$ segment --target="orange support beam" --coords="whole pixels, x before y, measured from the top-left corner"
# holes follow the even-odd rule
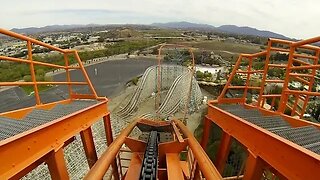
[[[102,179],[105,174],[109,168],[112,163],[115,159],[120,149],[124,143],[127,137],[136,125],[139,120],[135,120],[125,128],[115,141],[111,144],[110,145],[107,149],[101,156],[85,177],[84,179],[89,180],[91,180]]]
[[[255,152],[259,152],[259,157],[269,164],[275,169],[289,179],[318,179],[320,176],[320,156],[312,152],[281,137],[261,128],[254,125],[242,119],[214,106],[209,105],[208,113],[207,117],[215,123],[224,130],[228,130],[231,136],[238,140],[243,145],[249,149]]]
[[[97,154],[95,148],[93,138],[91,127],[88,128],[80,132],[81,139],[84,147],[85,153],[87,158],[88,164],[90,168],[94,165],[98,158],[97,159]]]
[[[211,122],[208,118],[204,117],[203,135],[202,136],[201,145],[204,150],[206,150],[207,145],[209,140],[210,131],[211,127]]]
[[[41,100],[40,98],[37,84],[35,71],[33,62],[32,53],[32,45],[30,41],[27,41],[28,57],[28,58],[30,62],[30,72],[34,88],[34,93],[36,101],[37,106],[38,105],[41,104]]]
[[[49,170],[52,180],[62,180],[69,179],[68,170],[67,172],[66,164],[64,159],[63,148],[60,148],[56,151],[52,151],[49,156],[47,160],[47,162]]]
[[[244,175],[243,179],[246,180],[256,180],[261,179],[263,172],[263,164],[264,164],[262,160],[258,157],[253,154],[249,149],[248,152],[248,156],[246,161],[245,172],[244,170]]]
[[[8,179],[12,177],[19,172],[30,165],[37,160],[41,158],[53,150],[62,145],[72,137],[76,134],[90,126],[99,119],[106,114],[106,108],[107,100],[105,100],[85,109],[79,111],[75,113],[71,114],[65,118],[60,118],[40,126],[32,129],[20,134],[4,140],[0,142],[0,157],[1,161],[0,172],[0,179]]]
[[[143,155],[143,153],[133,153],[131,159],[130,164],[124,179],[127,180],[135,180],[139,179],[141,170],[142,163],[142,159],[141,160],[140,156],[142,157]]]
[[[180,158],[178,154],[172,153],[167,153],[166,156],[167,171],[167,175],[169,180],[184,180],[184,177],[182,168],[180,162]]]
[[[193,135],[188,129],[182,122],[178,120],[174,120],[175,124],[176,122],[177,127],[179,127],[181,131],[188,139],[188,144],[192,151],[195,158],[198,163],[200,171],[201,171],[203,176],[207,179],[213,180],[218,179],[222,179],[222,178],[218,171],[213,164],[207,155]]]
[[[107,115],[103,117],[104,124],[106,136],[107,143],[108,147],[112,144],[113,140],[113,137],[111,124],[110,113],[107,114]],[[120,176],[119,174],[118,167],[116,159],[115,158],[111,164],[113,173],[113,176],[115,180],[119,180]]]
[[[222,133],[222,137],[220,143],[218,151],[216,156],[215,163],[214,163],[218,170],[221,174],[223,173],[226,161],[228,157],[231,145],[231,136],[227,133],[223,131]]]

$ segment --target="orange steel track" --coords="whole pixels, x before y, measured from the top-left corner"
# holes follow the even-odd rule
[[[243,175],[238,176],[242,179],[261,179],[264,169],[270,169],[273,175],[281,179],[320,179],[320,155],[270,131],[248,121],[222,108],[222,105],[236,104],[248,110],[257,110],[264,115],[270,117],[280,117],[292,127],[312,126],[319,130],[320,125],[302,119],[311,96],[320,96],[320,92],[314,92],[312,87],[315,81],[315,76],[320,67],[318,63],[320,54],[320,48],[311,44],[320,41],[320,37],[310,39],[297,42],[275,39],[269,39],[266,50],[255,54],[241,54],[228,79],[227,83],[218,99],[208,102],[208,112],[204,119],[204,127],[202,139],[200,144],[182,122],[178,120],[168,121],[153,121],[142,119],[136,119],[127,126],[115,140],[113,140],[110,116],[107,106],[108,99],[104,97],[98,97],[76,51],[72,50],[64,50],[24,36],[0,28],[0,33],[25,41],[28,49],[27,59],[0,56],[0,60],[16,62],[29,64],[32,82],[0,82],[0,86],[27,85],[32,85],[35,93],[36,105],[32,107],[21,109],[0,114],[0,117],[12,118],[19,122],[29,113],[37,109],[50,110],[58,105],[67,105],[79,100],[95,100],[95,104],[21,133],[0,141],[0,179],[19,179],[43,162],[47,163],[52,179],[69,179],[63,154],[63,148],[73,141],[75,135],[80,133],[90,170],[84,179],[102,179],[111,166],[113,179],[138,179],[140,174],[143,153],[146,148],[146,142],[129,137],[130,133],[134,128],[161,129],[171,133],[174,140],[158,144],[159,158],[158,179],[222,179],[222,175],[230,149],[232,139],[236,139],[245,149],[248,155],[245,162]],[[42,105],[39,94],[38,85],[53,84],[68,85],[70,99]],[[64,54],[65,65],[58,65],[35,61],[32,57],[32,48],[34,44],[39,45]],[[37,82],[34,69],[36,65],[47,66],[66,70],[66,82]],[[108,148],[98,160],[90,125],[103,117]],[[209,158],[205,152],[208,141],[212,122],[222,128],[222,136],[214,164]],[[127,172],[122,172],[122,166],[119,154],[124,151],[132,154]],[[271,63],[271,55],[275,52],[281,52],[288,53],[288,60],[278,64]],[[81,70],[85,78],[85,82],[72,82],[69,72],[72,68]],[[285,70],[284,78],[272,78],[267,74],[270,68],[279,68]],[[281,84],[282,92],[278,94],[266,93],[266,85],[273,83]],[[72,89],[72,85],[86,85],[90,90],[91,94],[75,94]],[[306,85],[306,89],[292,89],[290,85],[294,80]],[[254,69],[253,64],[258,58],[264,62],[264,69]],[[233,79],[237,76],[245,79],[244,85],[232,85]],[[258,99],[247,105],[248,93],[256,93]],[[74,55],[79,65],[70,67],[68,56]],[[262,80],[258,86],[251,83],[251,78],[258,75]],[[234,91],[241,96],[228,98],[227,93]],[[187,154],[186,160],[181,160],[180,156],[183,152]],[[247,62],[246,67],[240,65],[243,61]],[[301,48],[310,53],[301,53]],[[284,114],[290,109],[290,115]],[[124,144],[128,149],[122,149]],[[231,177],[230,179],[236,179],[239,177]]]

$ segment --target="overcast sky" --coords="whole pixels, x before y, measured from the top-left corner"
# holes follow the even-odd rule
[[[126,23],[149,24],[155,22],[184,21],[199,23],[205,23],[216,26],[228,24],[232,24],[240,26],[247,26],[254,27],[261,30],[268,30],[295,38],[307,38],[320,35],[320,0],[168,0],[91,0],[33,0],[29,1],[21,0],[10,0],[1,2],[0,19],[0,27],[10,29],[15,27],[19,28],[26,27],[37,27],[56,24],[88,24],[93,23],[97,24],[122,23]]]

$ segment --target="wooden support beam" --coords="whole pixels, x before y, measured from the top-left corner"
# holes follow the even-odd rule
[[[60,148],[56,151],[52,151],[49,155],[47,162],[49,170],[52,180],[64,180],[69,179],[69,176],[67,171],[66,164],[64,159],[63,148]]]
[[[223,173],[226,161],[228,157],[231,144],[231,136],[227,133],[223,131],[222,134],[222,136],[219,147],[216,157],[216,158],[214,163],[217,169],[220,173],[221,174]]]
[[[94,143],[93,138],[91,127],[88,128],[80,132],[80,134],[83,145],[87,159],[89,167],[91,168],[94,165],[98,158],[97,159],[97,154],[96,152]]]

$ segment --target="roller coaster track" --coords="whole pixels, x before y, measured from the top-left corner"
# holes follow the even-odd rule
[[[120,117],[124,117],[128,116],[133,112],[139,101],[139,99],[141,95],[141,93],[144,88],[143,88],[146,84],[147,81],[146,80],[148,77],[151,71],[157,67],[153,66],[151,67],[149,67],[145,72],[142,78],[142,79],[133,95],[129,101],[126,105],[126,106],[121,109],[121,110],[116,113],[118,113]]]
[[[177,88],[178,85],[185,77],[186,79],[190,72],[183,74],[176,78],[174,82],[170,88],[165,98],[163,103],[161,105],[157,111],[157,112],[165,115],[169,115],[170,111],[172,113],[176,111],[178,108],[181,101],[180,97],[179,99],[178,97],[178,101],[172,102],[174,103],[173,105],[174,109],[171,105],[169,112],[165,110],[168,108],[167,106],[172,99],[172,96]],[[172,109],[170,109],[171,107]]]
[[[185,93],[185,88],[180,86],[183,86],[184,82],[185,81],[189,82],[190,80],[191,71],[189,69],[178,66],[166,65],[161,67],[163,72],[167,72],[162,74],[162,79],[168,78],[172,78],[170,71],[174,73],[177,69],[182,68],[182,74],[173,79],[173,83],[169,87],[169,89],[165,96],[164,100],[161,105],[156,111],[159,115],[163,116],[167,116],[177,111],[181,103],[185,104],[184,100],[180,99],[188,95]],[[142,97],[141,93],[152,94],[149,92],[143,92],[147,90],[146,86],[147,82],[153,76],[152,71],[158,68],[156,65],[147,69],[142,78],[136,90],[130,100],[125,107],[118,111],[118,115],[123,118],[129,117],[134,111],[140,102],[144,100],[143,98],[148,98],[146,97]],[[199,88],[196,88],[198,94],[201,93]],[[164,88],[169,85],[170,84],[165,84]],[[196,82],[195,77],[192,82]],[[178,93],[181,95],[173,96]],[[183,69],[187,70],[185,73]],[[193,85],[198,85],[193,83]],[[165,82],[168,83],[168,80]],[[172,76],[175,77],[175,75]],[[183,95],[180,94],[183,93]]]

